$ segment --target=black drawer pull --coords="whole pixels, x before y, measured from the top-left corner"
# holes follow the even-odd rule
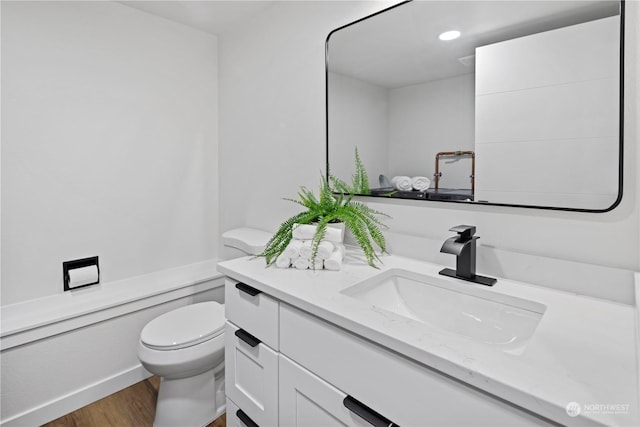
[[[240,409],[239,408],[236,412],[236,416],[248,427],[259,427],[257,423],[256,423],[250,418]]]
[[[343,405],[352,412],[375,427],[399,427],[399,426],[357,400],[350,396],[346,396],[343,401]]]
[[[242,329],[237,329],[234,334],[240,339],[252,347],[255,347],[262,342],[259,339]]]
[[[241,282],[239,282],[234,286],[238,289],[252,296],[255,296],[261,293],[263,291],[261,291]]]

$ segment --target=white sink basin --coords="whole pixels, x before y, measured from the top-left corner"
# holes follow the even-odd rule
[[[522,352],[526,344],[532,336],[546,309],[545,305],[536,302],[494,292],[488,289],[481,289],[479,285],[448,279],[438,276],[422,275],[408,270],[388,270],[380,275],[343,290],[343,294],[380,308],[440,330],[464,336],[483,343],[498,347],[502,351],[518,354]]]

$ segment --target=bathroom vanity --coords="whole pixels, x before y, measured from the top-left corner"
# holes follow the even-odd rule
[[[500,278],[492,288],[437,275],[442,266],[397,256],[384,256],[384,266],[378,270],[368,267],[350,250],[342,272],[266,268],[262,259],[241,258],[221,263],[218,270],[227,276],[225,290],[227,323],[225,336],[227,420],[229,426],[394,425],[404,426],[481,425],[639,425],[638,400],[638,374],[634,307],[548,289]]]

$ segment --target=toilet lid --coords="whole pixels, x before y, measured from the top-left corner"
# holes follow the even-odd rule
[[[142,330],[140,338],[143,344],[150,348],[160,350],[173,350],[195,345],[208,340],[222,333],[224,329],[225,319],[224,306],[216,302],[210,301],[190,305],[176,309],[161,315],[148,323]]]

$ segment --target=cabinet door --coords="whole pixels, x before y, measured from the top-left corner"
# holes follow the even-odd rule
[[[387,420],[367,408],[365,410],[372,421],[368,422],[347,408],[343,403],[347,395],[281,354],[279,360],[280,379],[279,390],[279,403],[280,423],[282,427],[294,426],[299,427],[332,427],[343,426],[372,427],[372,425],[381,425],[388,426],[392,424]],[[354,411],[359,412],[360,410],[357,406]]]
[[[278,354],[261,342],[244,341],[242,332],[239,336],[235,333],[240,330],[231,323],[227,321],[225,331],[225,379],[227,397],[237,404],[244,413],[259,426],[278,426]]]

